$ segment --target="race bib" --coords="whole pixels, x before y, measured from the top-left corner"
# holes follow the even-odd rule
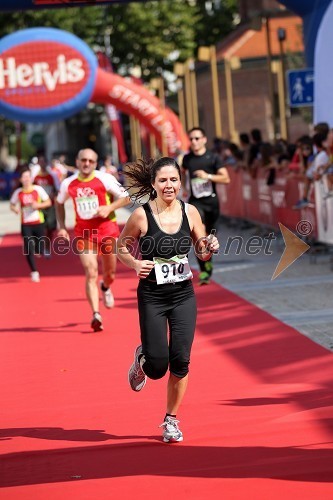
[[[32,223],[38,223],[40,220],[40,215],[39,210],[34,209],[30,206],[25,206],[23,207],[22,208],[22,222],[23,224]]]
[[[189,266],[188,260],[187,256],[183,255],[179,255],[173,257],[169,259],[159,258],[154,258],[155,268],[154,266],[155,271],[157,284],[161,284],[176,283],[191,279],[193,275]]]
[[[195,198],[199,198],[211,196],[213,193],[213,185],[211,181],[206,179],[197,178],[193,178],[192,180],[191,178],[191,186],[193,195]]]
[[[99,207],[98,195],[93,195],[91,196],[87,196],[79,197],[75,198],[75,200],[78,216],[82,219],[86,220],[91,219],[96,216],[97,211]]]

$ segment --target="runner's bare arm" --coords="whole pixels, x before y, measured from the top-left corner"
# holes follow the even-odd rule
[[[15,214],[19,214],[20,212],[20,210],[16,204],[12,203],[10,203],[10,210],[14,212]]]
[[[60,203],[57,201],[55,201],[56,213],[57,220],[59,229],[58,232],[58,236],[63,237],[67,239],[69,239],[69,235],[65,225],[65,208],[64,204]]]
[[[51,200],[49,197],[47,200],[39,202],[33,202],[31,206],[32,206],[32,208],[37,210],[38,209],[44,209],[50,207],[52,204]]]
[[[129,268],[134,269],[140,278],[146,278],[155,264],[152,261],[136,259],[133,254],[135,250],[135,244],[142,234],[146,233],[147,227],[147,220],[143,210],[140,206],[132,213],[119,237],[117,244],[117,255],[120,261]]]
[[[203,170],[196,170],[195,173],[196,177],[203,179],[211,180],[212,182],[217,183],[221,183],[226,184],[230,183],[230,179],[228,171],[225,167],[220,167],[222,168],[219,168],[216,174],[210,174]]]

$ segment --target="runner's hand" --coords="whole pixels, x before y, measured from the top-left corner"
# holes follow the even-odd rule
[[[194,175],[198,178],[204,179],[204,180],[208,179],[208,176],[209,174],[203,170],[196,170],[194,173]]]
[[[59,229],[58,234],[58,236],[64,238],[68,240],[70,240],[69,234],[66,229],[62,228],[64,229]]]
[[[145,260],[136,260],[135,263],[135,268],[137,275],[141,278],[147,278],[151,271],[154,266],[154,262],[153,261]]]
[[[109,216],[110,212],[110,207],[107,205],[103,205],[98,208],[98,209],[95,216],[98,217],[107,218]]]
[[[216,230],[214,229],[213,229],[206,239],[206,249],[210,252],[216,254],[217,254],[220,246],[217,238],[215,235]]]

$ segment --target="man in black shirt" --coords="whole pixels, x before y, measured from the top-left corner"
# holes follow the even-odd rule
[[[223,166],[221,157],[217,154],[211,152],[206,149],[207,138],[204,129],[197,127],[193,127],[188,133],[192,151],[184,156],[182,164],[182,178],[183,196],[187,198],[186,181],[187,174],[189,176],[190,194],[189,203],[193,204],[198,210],[205,225],[207,236],[211,233],[212,229],[216,229],[219,217],[219,204],[218,197],[216,193],[216,183],[221,183],[228,184],[230,180],[227,169]],[[208,284],[213,270],[212,260],[203,262],[197,259],[200,267],[199,284]]]

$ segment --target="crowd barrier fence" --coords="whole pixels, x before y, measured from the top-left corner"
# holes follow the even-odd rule
[[[217,184],[217,193],[219,198],[221,214],[229,217],[242,219],[279,230],[279,222],[294,232],[300,232],[300,236],[308,236],[313,239],[318,239],[318,229],[314,196],[314,190],[311,188],[309,206],[301,210],[292,208],[303,195],[303,180],[295,174],[276,173],[274,184],[267,185],[268,172],[263,169],[259,170],[255,178],[243,170],[234,170],[229,167],[230,184]],[[301,234],[302,228],[304,233],[306,225],[299,224],[302,220],[308,222],[311,234]]]

